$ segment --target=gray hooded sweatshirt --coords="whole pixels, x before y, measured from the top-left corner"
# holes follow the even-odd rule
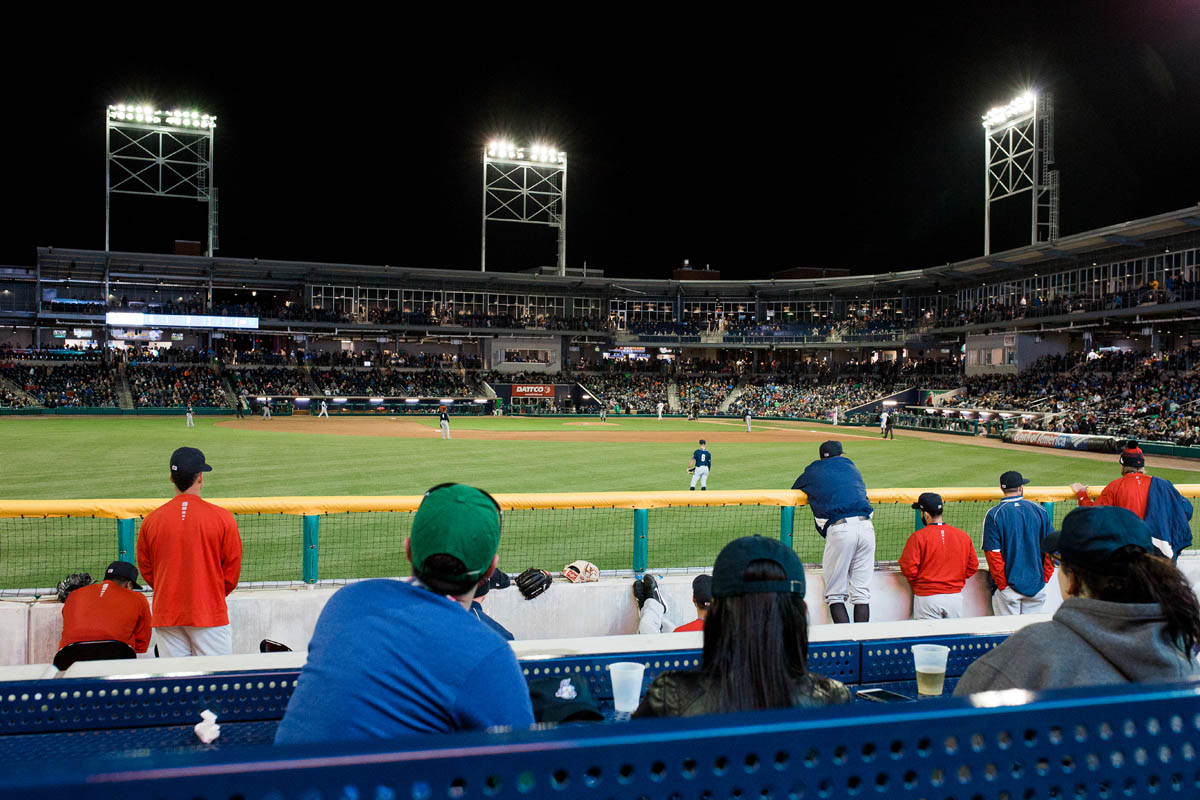
[[[983,691],[1018,688],[1032,690],[1140,682],[1182,680],[1200,675],[1200,666],[1169,640],[1166,633],[1166,621],[1159,604],[1128,604],[1073,597],[1066,599],[1050,621],[1030,625],[1016,632],[1000,645],[974,662],[959,681],[954,692],[956,697]]]

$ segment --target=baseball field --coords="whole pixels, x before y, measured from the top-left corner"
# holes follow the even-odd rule
[[[678,491],[689,486],[685,468],[699,438],[706,438],[714,459],[708,489],[786,489],[816,454],[820,441],[838,437],[871,488],[993,487],[1005,470],[1018,470],[1039,486],[1067,485],[1076,480],[1099,486],[1119,475],[1115,458],[1002,444],[991,440],[898,431],[894,440],[881,440],[876,430],[758,419],[751,433],[736,419],[685,420],[611,416],[603,425],[595,418],[455,418],[450,441],[441,440],[436,417],[276,417],[271,420],[198,417],[194,428],[186,428],[183,417],[17,417],[0,419],[0,499],[167,498],[174,492],[167,475],[170,452],[184,444],[202,449],[214,470],[205,477],[205,498],[312,495],[415,495],[442,481],[466,482],[494,493],[536,492]],[[583,556],[605,569],[629,568],[632,511],[515,512],[506,516],[502,555],[510,570],[531,564],[552,568]],[[112,520],[0,522],[0,589],[25,581],[47,581],[64,568],[101,569],[113,551]],[[660,509],[650,513],[650,565],[663,568],[708,565],[723,542],[748,532],[779,535],[779,508]],[[400,542],[407,531],[409,514],[378,514],[344,522],[330,518],[321,528],[322,579],[395,574],[403,569]],[[243,580],[295,580],[299,574],[298,524],[292,519],[239,517],[248,548]],[[880,560],[895,560],[911,528],[912,510],[895,506],[877,511]],[[1200,483],[1200,464],[1151,458],[1147,471],[1179,483]],[[978,538],[987,503],[960,503],[947,506],[947,519]],[[796,547],[806,561],[820,560],[821,542],[812,531],[810,511],[796,511]],[[33,557],[46,562],[34,578],[20,571],[14,562]],[[84,538],[70,533],[86,522],[90,525]]]

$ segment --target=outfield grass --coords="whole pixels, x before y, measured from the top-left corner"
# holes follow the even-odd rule
[[[206,498],[287,495],[416,495],[440,481],[460,481],[498,492],[684,490],[692,444],[414,439],[240,430],[216,426],[220,418],[198,417],[195,428],[185,428],[183,418],[62,418],[0,418],[0,499],[62,499],[98,497],[170,497],[167,462],[172,449],[184,445],[200,447],[215,470],[204,477]],[[1115,463],[1053,454],[1032,448],[1019,451],[980,447],[967,440],[930,441],[897,433],[896,440],[847,440],[846,453],[859,467],[870,488],[994,486],[1001,472],[1016,468],[1038,485],[1103,484],[1117,475]],[[604,569],[629,569],[632,563],[633,511],[593,510],[506,513],[501,566],[511,572],[533,565],[556,570],[575,558],[588,558]],[[0,520],[0,588],[51,586],[70,570],[98,571],[116,555],[115,523],[110,520]],[[741,430],[725,422],[611,418],[608,430],[689,431],[708,438],[714,461],[710,489],[786,488],[816,455],[817,444],[721,442],[721,433]],[[779,535],[778,508],[656,509],[650,516],[649,563],[652,568],[710,565],[725,541],[749,533]],[[411,514],[334,514],[321,519],[321,578],[344,578],[407,574],[402,545]],[[243,581],[299,580],[302,549],[299,518],[276,515],[239,517],[246,549]],[[884,506],[876,511],[879,560],[895,560],[913,527],[913,512],[908,507]],[[454,430],[563,431],[566,420],[529,418],[458,418]],[[796,548],[806,562],[820,561],[822,542],[812,530],[810,511],[795,513]],[[948,505],[947,520],[972,534],[978,545],[986,502]],[[1200,472],[1151,469],[1177,483],[1200,482]],[[827,426],[804,423],[793,427],[833,431]],[[435,431],[436,418],[417,418]],[[870,430],[838,428],[841,433]]]

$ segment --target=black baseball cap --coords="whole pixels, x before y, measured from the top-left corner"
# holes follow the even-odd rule
[[[485,596],[492,589],[500,590],[511,587],[511,577],[500,569],[496,569],[489,578],[480,582],[476,590],[475,599]]]
[[[711,575],[703,574],[695,577],[692,584],[693,590],[693,600],[698,603],[708,603],[712,601],[713,597],[713,579]]]
[[[599,709],[587,679],[579,675],[534,679],[529,682],[530,699],[535,721],[562,723],[569,722],[602,722],[605,718]]]
[[[941,514],[943,509],[943,502],[942,497],[938,494],[930,492],[920,494],[918,500],[910,506],[915,509],[924,511],[932,515]]]
[[[1009,490],[1018,488],[1029,483],[1029,479],[1024,478],[1018,471],[1007,471],[1000,476],[1000,485],[1003,490]]]
[[[713,598],[732,597],[758,593],[794,593],[803,597],[805,592],[805,577],[803,565],[796,553],[777,539],[755,535],[736,539],[725,546],[717,557],[713,572],[711,589]],[[778,581],[744,581],[744,574],[748,566],[755,560],[768,560],[780,565],[786,577]]]
[[[1069,564],[1075,564],[1103,575],[1115,575],[1123,573],[1125,565],[1113,559],[1113,554],[1119,549],[1131,545],[1150,553],[1157,553],[1149,528],[1134,512],[1116,506],[1079,507],[1067,514],[1063,521],[1062,529],[1046,537],[1042,545],[1043,552],[1058,556]]]
[[[706,444],[706,440],[704,439],[700,439],[699,442],[700,445],[704,445]]]
[[[841,442],[836,440],[830,440],[821,444],[819,450],[820,458],[824,459],[831,457],[843,455],[843,448]]]
[[[138,572],[137,568],[133,564],[123,561],[113,561],[107,568],[105,572],[105,580],[117,579],[131,581],[133,589],[141,591],[141,587],[137,584]]]
[[[173,452],[170,462],[170,468],[172,472],[176,471],[193,474],[211,471],[212,467],[205,462],[204,454],[199,449],[188,447],[181,447]]]

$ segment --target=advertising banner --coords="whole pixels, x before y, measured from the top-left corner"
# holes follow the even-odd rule
[[[1114,437],[1030,430],[1009,430],[1004,433],[1003,440],[1014,443],[1046,447],[1094,452],[1112,453],[1120,451],[1120,441]]]
[[[512,397],[555,397],[555,389],[554,385],[514,384],[512,388]]]

